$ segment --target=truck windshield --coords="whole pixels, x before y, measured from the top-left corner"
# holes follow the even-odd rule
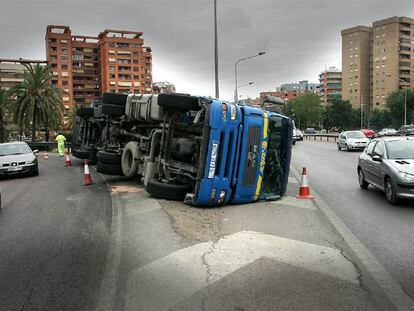
[[[287,157],[288,148],[286,146],[286,133],[288,124],[284,124],[282,117],[276,116],[272,116],[269,118],[268,133],[268,144],[261,190],[261,197],[268,199],[280,197],[283,186],[285,170]]]

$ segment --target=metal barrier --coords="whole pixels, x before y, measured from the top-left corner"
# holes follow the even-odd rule
[[[322,141],[332,142],[332,141],[336,143],[339,136],[339,134],[304,134],[304,138],[309,140]]]
[[[50,151],[57,148],[57,143],[55,142],[27,142],[27,143],[30,147],[33,150],[37,149],[38,150],[45,150]],[[65,147],[68,148],[72,147],[71,146],[71,143],[65,143]]]

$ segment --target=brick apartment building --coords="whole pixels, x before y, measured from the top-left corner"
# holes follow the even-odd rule
[[[338,68],[334,67],[329,67],[320,73],[319,76],[320,85],[319,90],[319,94],[321,101],[322,105],[327,106],[332,99],[337,98],[341,98],[342,88],[342,72]]]
[[[393,91],[406,88],[414,87],[414,19],[406,17],[393,17],[373,22],[372,27],[360,26],[341,30],[342,42],[343,100],[349,100],[353,107],[358,107],[362,104],[365,110],[372,108],[380,109],[385,107],[388,94]]]
[[[23,59],[0,59],[0,88],[7,89],[11,88],[20,83],[24,81],[24,74],[26,70],[25,66],[37,64],[42,64],[46,65],[46,61],[42,60],[37,60]]]
[[[267,96],[278,97],[288,102],[294,99],[302,94],[309,93],[319,93],[319,85],[314,83],[309,83],[306,79],[297,83],[282,84],[279,88],[278,86],[275,91],[265,91],[260,93],[260,99],[263,100]]]
[[[100,98],[103,92],[136,93],[152,93],[152,59],[151,48],[144,46],[141,32],[117,30],[105,30],[96,37],[79,35],[72,35],[70,27],[66,26],[48,25],[45,38],[46,44],[46,56],[47,62],[52,68],[52,83],[67,92],[63,97],[64,108],[69,109],[76,105],[87,105]]]

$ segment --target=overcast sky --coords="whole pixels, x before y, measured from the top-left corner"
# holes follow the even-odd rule
[[[232,98],[234,89],[234,64],[237,59],[263,51],[267,54],[239,64],[239,85],[251,82],[255,84],[239,90],[239,94],[255,98],[261,90],[271,90],[280,84],[305,80],[317,82],[319,73],[326,66],[341,66],[341,29],[359,25],[369,25],[376,20],[393,16],[406,16],[414,18],[414,0],[359,0],[292,1],[264,0],[218,0],[219,62],[220,96],[223,100]],[[214,95],[213,0],[154,0],[150,1],[102,0],[85,1],[57,0],[50,1],[22,0],[6,1],[0,0],[0,58],[28,58],[45,59],[45,31],[48,24],[69,25],[73,34],[94,36],[106,28],[142,31],[145,45],[151,46],[153,53],[153,81],[167,80],[176,85],[177,91],[200,95]]]

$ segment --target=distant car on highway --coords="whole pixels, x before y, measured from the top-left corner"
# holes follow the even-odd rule
[[[316,128],[306,128],[305,130],[305,134],[316,134],[317,133],[315,129]]]
[[[403,137],[398,136],[394,137],[386,137],[375,139],[369,144],[359,158],[357,171],[360,187],[366,190],[370,184],[384,191],[386,199],[389,203],[394,204],[398,203],[399,199],[404,198],[414,199],[414,137]]]
[[[360,131],[364,133],[363,134],[368,138],[372,138],[371,139],[376,137],[377,135],[375,131],[370,129],[363,129]]]
[[[37,158],[35,154],[28,145],[27,143],[23,142],[12,142],[8,143],[4,143],[0,144],[0,177],[27,174],[35,176],[39,173],[38,169],[38,165]]]
[[[414,135],[414,125],[403,125],[399,128],[398,133],[400,135]]]
[[[358,150],[363,150],[370,141],[370,139],[366,137],[362,131],[344,131],[339,135],[337,143],[337,147],[339,151],[343,149],[347,151]]]
[[[383,136],[390,136],[397,135],[398,133],[395,129],[391,128],[384,128],[378,132],[378,136],[382,137]]]

